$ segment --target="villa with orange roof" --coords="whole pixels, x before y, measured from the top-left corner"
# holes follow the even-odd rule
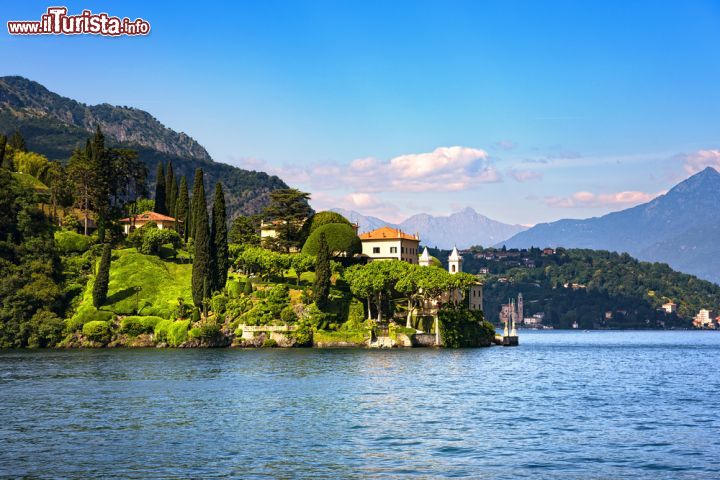
[[[409,234],[394,228],[385,226],[375,230],[361,234],[359,237],[362,243],[362,253],[371,260],[400,260],[414,264],[418,264],[420,237],[416,234]]]
[[[154,212],[146,211],[141,214],[131,216],[120,220],[120,222],[123,226],[124,234],[127,235],[136,229],[141,227],[150,222],[156,222],[158,229],[170,229],[174,228],[176,220],[175,218]]]

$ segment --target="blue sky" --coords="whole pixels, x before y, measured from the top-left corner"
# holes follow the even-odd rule
[[[646,201],[705,165],[720,165],[720,2],[698,1],[677,2],[383,1],[176,3],[75,1],[62,3],[74,14],[84,9],[149,20],[153,31],[147,38],[101,38],[89,36],[10,37],[4,27],[0,36],[0,75],[23,74],[66,96],[91,104],[105,102],[145,109],[171,128],[188,133],[206,147],[216,161],[270,171],[313,194],[315,208],[339,206],[394,220],[422,211],[441,215],[469,206],[490,217],[510,223],[530,224],[558,219],[594,216]],[[51,3],[28,1],[2,5],[1,21],[38,19]]]

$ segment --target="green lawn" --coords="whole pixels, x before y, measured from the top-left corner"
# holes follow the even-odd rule
[[[186,303],[192,304],[191,283],[192,264],[186,263],[177,263],[162,260],[158,257],[137,253],[135,249],[114,250],[111,266],[108,299],[101,309],[121,315],[154,315],[169,319],[178,301],[178,297],[182,297]],[[92,308],[92,280],[86,289],[80,309]],[[136,295],[136,287],[140,288]]]

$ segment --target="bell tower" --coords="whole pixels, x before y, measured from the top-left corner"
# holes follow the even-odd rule
[[[427,247],[425,247],[424,250],[419,258],[419,265],[423,267],[427,267],[430,266],[431,260],[431,258]]]
[[[456,247],[454,247],[448,259],[448,267],[449,273],[454,274],[462,272],[462,262],[463,260],[458,251]]]

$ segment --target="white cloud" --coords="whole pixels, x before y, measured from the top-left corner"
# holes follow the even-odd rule
[[[691,175],[699,172],[703,170],[707,167],[712,167],[719,171],[720,171],[720,150],[700,150],[694,153],[682,156],[684,163],[684,168],[687,173]]]
[[[579,207],[592,208],[611,207],[615,206],[626,207],[632,206],[648,202],[664,192],[650,193],[635,191],[627,191],[612,193],[597,194],[585,191],[579,191],[567,197],[548,196],[543,199],[548,206],[560,208],[581,208]]]
[[[315,190],[334,190],[340,188],[347,188],[359,192],[443,192],[468,190],[476,188],[482,184],[502,181],[499,172],[492,166],[486,151],[468,147],[454,146],[437,148],[431,152],[401,155],[385,161],[372,157],[356,159],[346,165],[334,164],[315,164],[307,167],[287,166],[271,171],[291,184],[301,184],[310,186]]]

